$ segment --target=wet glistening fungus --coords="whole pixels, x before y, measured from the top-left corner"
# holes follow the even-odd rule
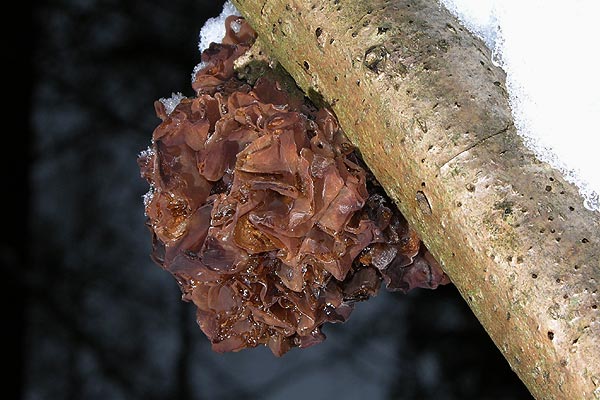
[[[197,68],[193,82],[196,98],[183,97],[155,103],[156,111],[162,122],[154,131],[151,146],[138,157],[142,176],[150,183],[150,190],[144,199],[147,222],[153,237],[152,258],[177,279],[185,299],[197,305],[197,321],[217,352],[236,351],[261,344],[267,345],[275,355],[282,355],[292,347],[308,347],[325,339],[321,329],[325,322],[346,322],[355,303],[376,295],[382,281],[387,289],[405,292],[415,287],[432,288],[449,282],[447,277],[368,170],[341,129],[333,113],[285,90],[275,74],[268,73],[251,83],[238,77],[233,63],[252,46],[257,35],[241,17],[231,15],[226,21],[226,35],[220,44],[213,43],[202,54],[202,64]]]

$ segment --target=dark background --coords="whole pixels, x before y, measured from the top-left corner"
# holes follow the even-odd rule
[[[22,29],[32,34],[27,41],[15,33],[7,38],[31,47],[31,56],[20,70],[31,85],[9,99],[26,108],[26,128],[20,127],[18,111],[15,115],[16,128],[5,127],[5,147],[20,152],[16,160],[4,156],[5,188],[3,192],[6,221],[16,216],[18,223],[5,226],[1,247],[2,267],[10,289],[3,291],[4,316],[10,323],[4,333],[5,354],[14,354],[7,398],[24,399],[320,399],[530,399],[527,392],[451,285],[434,291],[419,290],[407,295],[383,292],[377,297],[358,306],[347,324],[326,326],[326,342],[306,350],[295,349],[278,360],[265,347],[224,355],[215,354],[194,321],[194,307],[181,301],[176,281],[150,261],[150,234],[146,227],[141,197],[149,187],[140,177],[135,157],[147,147],[158,120],[154,115],[153,101],[179,91],[191,97],[190,77],[193,67],[199,62],[198,33],[205,19],[220,13],[222,1],[54,0],[35,2],[24,14]],[[6,144],[11,135],[17,144]]]

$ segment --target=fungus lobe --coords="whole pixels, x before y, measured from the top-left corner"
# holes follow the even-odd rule
[[[196,92],[195,98],[178,98],[179,103],[167,109],[164,102],[155,102],[156,113],[162,121],[154,131],[151,146],[138,157],[141,174],[150,184],[150,190],[144,199],[146,217],[153,239],[152,259],[175,277],[183,293],[182,299],[196,304],[198,324],[217,352],[234,351],[265,344],[278,356],[295,347],[307,347],[325,340],[321,329],[324,322],[346,322],[355,303],[377,294],[382,281],[389,290],[407,291],[415,287],[434,288],[449,280],[370,173],[342,131],[333,113],[283,90],[276,74],[266,74],[252,85],[236,77],[233,62],[252,46],[257,35],[241,17],[231,16],[224,23],[237,29],[228,29],[222,44],[213,43],[202,54],[203,64],[196,71],[192,86]]]

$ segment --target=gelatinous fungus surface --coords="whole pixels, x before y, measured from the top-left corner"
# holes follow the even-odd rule
[[[282,355],[292,347],[306,347],[325,340],[321,328],[325,322],[344,322],[349,316],[355,302],[376,295],[382,280],[388,289],[406,292],[414,287],[434,288],[449,281],[366,168],[341,130],[334,115],[326,109],[318,109],[305,99],[289,95],[275,78],[264,76],[251,85],[237,78],[233,61],[248,50],[255,39],[255,33],[241,17],[231,16],[226,21],[227,33],[221,44],[213,44],[203,52],[193,83],[197,96],[193,98],[177,98],[176,104],[157,101],[154,106],[162,122],[154,131],[151,146],[140,154],[138,161],[142,176],[150,183],[150,190],[144,198],[147,223],[153,235],[153,259],[176,278],[183,293],[183,299],[196,304],[198,325],[210,340],[215,351],[234,351],[263,344],[268,345],[274,354]]]

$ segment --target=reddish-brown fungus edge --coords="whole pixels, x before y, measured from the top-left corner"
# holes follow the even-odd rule
[[[323,323],[347,321],[355,302],[376,295],[382,280],[388,289],[405,292],[415,287],[434,288],[450,281],[368,170],[341,129],[334,114],[282,89],[276,74],[267,74],[251,84],[239,78],[234,70],[234,61],[249,50],[257,35],[241,17],[231,16],[226,20],[226,35],[221,44],[213,44],[202,53],[202,66],[196,71],[192,86],[197,96],[183,99],[170,111],[160,100],[155,103],[156,113],[162,121],[154,131],[151,146],[138,157],[141,174],[150,184],[150,190],[144,199],[147,222],[153,237],[152,259],[175,277],[183,293],[183,299],[196,304],[198,324],[217,352],[236,351],[261,344],[268,345],[275,355],[282,355],[292,347],[307,347],[325,340],[321,330]]]

